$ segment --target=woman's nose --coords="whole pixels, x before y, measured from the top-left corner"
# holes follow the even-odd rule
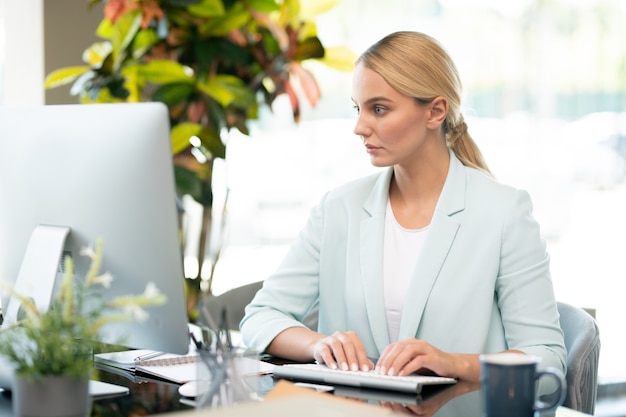
[[[359,136],[363,139],[369,135],[369,130],[366,126],[365,122],[363,119],[362,115],[358,115],[357,118],[355,126],[353,132],[358,136]]]

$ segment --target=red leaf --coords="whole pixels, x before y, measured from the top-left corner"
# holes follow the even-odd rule
[[[121,17],[128,12],[135,9],[140,5],[132,0],[110,0],[105,3],[103,11],[105,18],[109,19],[113,24]]]
[[[298,124],[300,117],[300,109],[298,97],[289,80],[284,80],[284,88],[290,99],[294,120]]]
[[[144,0],[143,6],[142,17],[142,21],[141,26],[143,30],[149,27],[152,20],[159,20],[164,17],[164,13],[157,2],[154,0]]]
[[[319,100],[321,95],[318,83],[317,82],[312,73],[305,69],[300,64],[296,62],[289,63],[289,71],[295,76],[296,76],[302,88],[304,94],[307,100],[311,106],[315,106]]]

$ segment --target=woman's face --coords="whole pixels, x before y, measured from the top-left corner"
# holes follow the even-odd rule
[[[393,88],[377,73],[358,63],[353,78],[353,94],[352,98],[358,113],[358,119],[353,132],[361,137],[371,160],[372,165],[380,167],[406,163],[413,161],[419,156],[433,131],[427,127],[430,114],[430,104],[420,104],[414,99],[399,92]]]

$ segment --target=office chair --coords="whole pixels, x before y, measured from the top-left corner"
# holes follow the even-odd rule
[[[258,281],[243,286],[237,287],[217,296],[209,296],[201,300],[199,305],[200,309],[205,308],[214,320],[220,320],[222,309],[226,308],[226,314],[229,330],[239,330],[239,322],[243,319],[245,312],[245,308],[263,285],[263,281]],[[312,329],[317,329],[318,315],[318,311],[316,306],[303,320],[303,324]],[[204,321],[202,317],[199,320]]]
[[[567,372],[566,376],[567,386],[567,394],[563,406],[589,414],[594,414],[597,392],[598,368],[600,349],[599,329],[593,317],[582,309],[559,301],[557,305],[560,316],[560,325],[564,335],[565,346],[567,350]]]
[[[239,330],[239,322],[243,319],[245,307],[252,300],[256,293],[262,286],[263,281],[257,281],[249,284],[234,288],[220,295],[211,295],[201,300],[199,308],[206,308],[208,312],[217,322],[221,317],[222,309],[226,309],[226,315],[228,326],[230,330]],[[204,321],[201,315],[199,320]]]

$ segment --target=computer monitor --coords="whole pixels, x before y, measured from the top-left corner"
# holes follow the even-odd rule
[[[46,306],[62,273],[55,268],[67,254],[74,259],[76,277],[84,277],[91,260],[79,254],[81,248],[95,245],[99,238],[104,242],[102,272],[109,272],[115,277],[111,287],[103,292],[105,297],[141,294],[151,281],[168,297],[163,306],[148,308],[149,317],[143,322],[133,321],[112,323],[104,328],[103,341],[116,344],[121,340],[125,346],[177,353],[187,353],[189,344],[188,319],[185,298],[180,233],[167,109],[162,103],[122,103],[116,104],[51,105],[32,107],[0,107],[0,279],[16,284],[20,269],[31,272],[20,276],[21,284],[41,305]],[[17,316],[10,309],[9,296],[3,295],[1,299],[5,319]]]

